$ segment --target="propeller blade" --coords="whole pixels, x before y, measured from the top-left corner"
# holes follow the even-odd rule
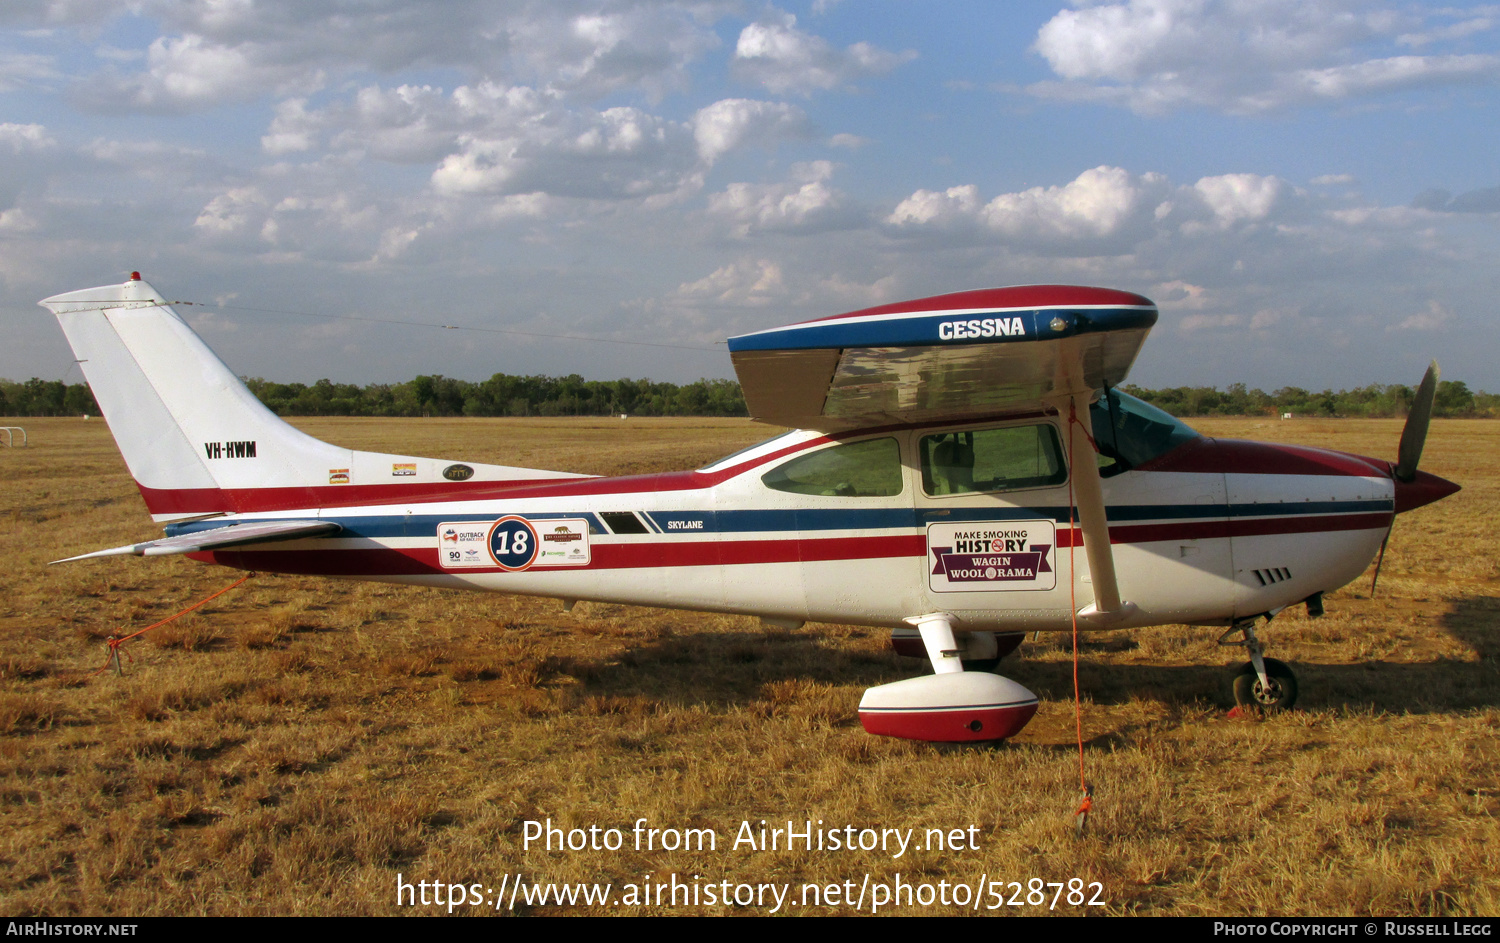
[[[1434,359],[1426,372],[1416,392],[1401,438],[1398,450],[1398,461],[1394,473],[1397,481],[1408,482],[1414,481],[1427,434],[1440,371],[1438,364]]]

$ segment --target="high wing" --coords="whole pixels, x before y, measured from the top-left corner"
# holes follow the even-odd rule
[[[728,344],[751,415],[763,421],[830,432],[897,424],[954,421],[1043,408],[1068,418],[1068,444],[1076,506],[1096,598],[1077,615],[1097,625],[1114,624],[1137,608],[1119,594],[1099,473],[1092,456],[1076,461],[1075,421],[1091,438],[1090,403],[1097,389],[1122,382],[1159,314],[1153,301],[1134,293],[1093,287],[1046,285],[968,291],[888,305],[731,338]]]
[[[341,525],[329,521],[307,520],[289,520],[237,524],[98,551],[59,560],[52,563],[61,563],[101,557],[126,555],[151,556],[181,554],[302,538],[330,536],[342,530]]]
[[[892,424],[960,420],[1050,404],[1077,391],[1122,383],[1159,312],[1150,300],[1130,292],[1090,287],[1045,285],[967,291],[867,309],[731,338],[727,342],[751,415],[768,423],[829,432]]]

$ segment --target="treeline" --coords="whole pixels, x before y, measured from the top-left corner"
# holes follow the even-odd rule
[[[1357,417],[1370,418],[1406,416],[1415,397],[1415,388],[1397,384],[1385,385],[1376,384],[1352,390],[1314,392],[1296,387],[1284,387],[1271,393],[1249,389],[1243,384],[1233,384],[1226,390],[1201,387],[1185,387],[1151,390],[1126,385],[1120,388],[1178,417],[1280,415],[1288,413],[1308,417]],[[1434,415],[1441,417],[1477,417],[1500,418],[1500,395],[1471,391],[1463,381],[1440,381],[1434,399]]]
[[[261,401],[279,415],[424,416],[594,416],[626,414],[640,416],[748,416],[740,386],[733,381],[703,379],[684,385],[639,380],[589,381],[577,375],[561,377],[495,375],[476,383],[443,376],[419,376],[407,383],[366,385],[338,384],[323,378],[312,385],[275,383],[258,378],[247,379],[246,384]]]
[[[22,383],[0,379],[0,416],[52,416],[83,415],[100,416],[101,412],[87,384],[67,384],[62,381],[43,381],[35,377]]]
[[[739,385],[731,380],[701,380],[685,385],[638,380],[588,381],[579,376],[554,377],[497,375],[479,383],[441,376],[419,376],[408,382],[395,384],[338,384],[324,378],[313,384],[277,383],[254,377],[245,381],[254,394],[279,416],[593,416],[627,414],[639,416],[746,416],[747,411]],[[1125,385],[1122,389],[1178,417],[1280,415],[1339,417],[1405,417],[1416,391],[1404,385],[1373,385],[1352,390],[1314,392],[1290,386],[1268,393],[1236,383],[1225,390],[1203,387],[1183,387],[1154,390]],[[33,379],[20,383],[0,379],[0,416],[100,415],[100,411],[87,385]],[[1441,381],[1435,399],[1435,416],[1500,418],[1500,395],[1471,391],[1463,381]]]

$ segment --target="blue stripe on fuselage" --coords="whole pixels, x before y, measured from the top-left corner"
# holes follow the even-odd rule
[[[1050,519],[1064,524],[1070,520],[1069,507],[953,507],[919,508],[842,508],[678,511],[651,511],[644,514],[659,533],[667,536],[718,533],[911,529],[931,523],[952,522]],[[1111,524],[1163,520],[1221,520],[1236,518],[1393,512],[1392,500],[1311,502],[1220,505],[1124,505],[1107,507],[1107,517]],[[344,529],[339,538],[433,537],[439,523],[488,522],[515,511],[500,505],[486,512],[334,516],[324,513],[320,518],[339,523]],[[607,534],[594,512],[523,512],[521,516],[537,521],[567,518],[587,518],[593,534]],[[223,527],[223,519],[167,525],[166,534],[172,536]],[[234,523],[250,523],[268,518],[241,518]]]

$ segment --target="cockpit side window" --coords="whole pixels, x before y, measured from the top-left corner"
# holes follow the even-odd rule
[[[762,475],[762,482],[770,489],[798,494],[845,497],[881,497],[899,495],[904,489],[899,443],[893,438],[880,438],[837,445],[797,457]]]
[[[1109,388],[1091,407],[1091,419],[1095,441],[1098,447],[1101,476],[1108,477],[1139,466],[1184,444],[1200,437],[1198,433],[1171,415],[1134,397]]]
[[[980,492],[993,492],[1052,486],[1067,481],[1067,472],[1055,427],[1050,422],[1031,425],[981,430],[965,430],[925,436],[919,441],[924,492],[932,496]]]

